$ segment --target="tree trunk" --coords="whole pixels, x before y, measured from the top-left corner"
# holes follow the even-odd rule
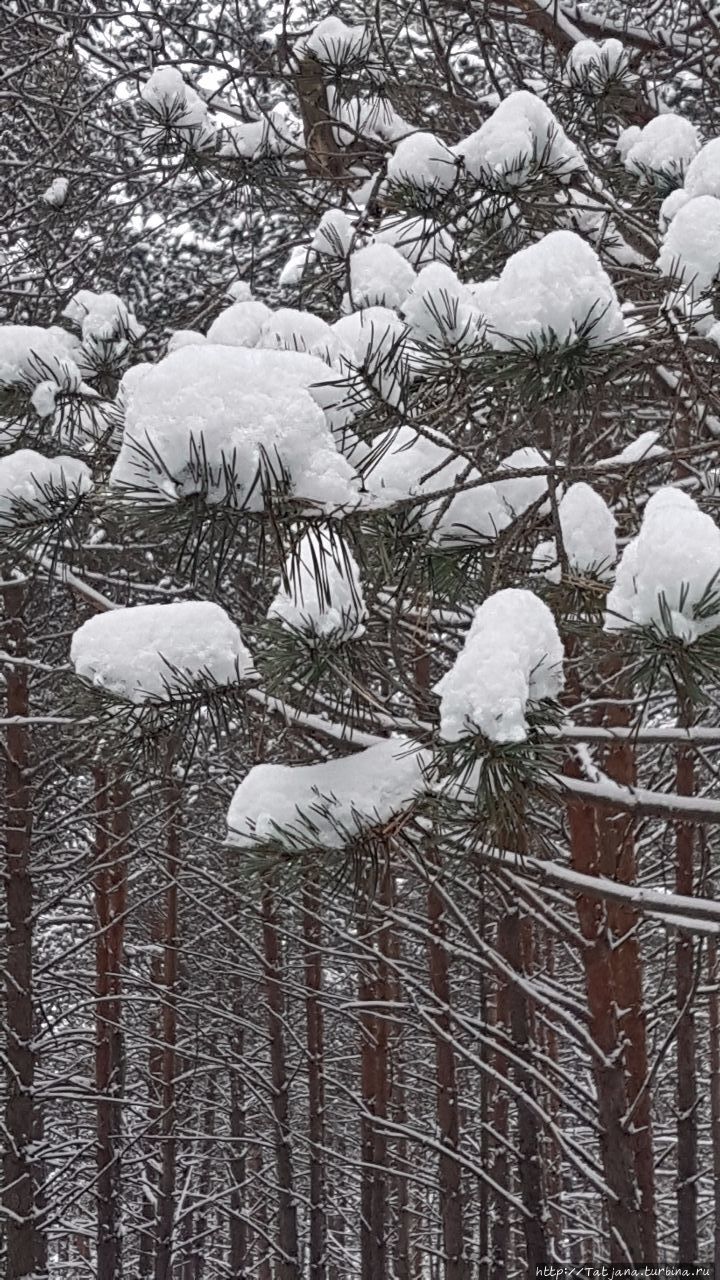
[[[7,930],[5,983],[5,1022],[6,1084],[2,1203],[5,1213],[6,1247],[6,1280],[21,1280],[34,1275],[44,1256],[36,1212],[35,1168],[33,1163],[35,1060],[33,1045],[34,1026],[31,850],[32,804],[29,776],[30,728],[19,720],[7,726],[6,772],[5,891]],[[4,588],[7,646],[10,655],[21,658],[27,655],[23,589],[20,584]],[[30,714],[27,666],[8,664],[6,668],[7,717],[27,718]]]
[[[320,903],[317,885],[309,869],[304,881],[302,909],[306,1015],[306,1042],[307,1046],[310,1200],[309,1229],[309,1280],[326,1280],[326,1239],[327,1233],[324,1176],[324,1039],[323,1014],[321,1002],[322,974]]]
[[[713,1254],[715,1275],[720,1277],[720,996],[717,989],[720,978],[720,967],[718,963],[717,942],[711,938],[708,942],[708,984],[710,989],[709,1006],[709,1045],[710,1091],[711,1143],[712,1154],[714,1205]]]
[[[97,1280],[122,1280],[122,1243],[120,1229],[121,1199],[121,1158],[120,1147],[124,1069],[121,984],[127,887],[127,843],[130,831],[129,788],[119,780],[111,787],[105,768],[96,768],[95,773],[96,805],[96,832],[94,885],[96,926],[96,1030],[95,1075],[97,1102]]]
[[[361,1094],[362,1104],[361,1127],[361,1280],[385,1280],[387,1272],[386,1211],[387,1178],[386,1165],[386,1136],[378,1131],[376,1120],[387,1116],[388,1060],[388,1026],[386,1018],[378,1015],[376,1003],[383,999],[387,983],[387,974],[380,958],[381,948],[377,914],[368,890],[365,897],[365,908],[361,936],[365,952],[360,956],[358,998],[361,1009]]]
[[[698,1264],[698,1201],[697,1192],[699,1172],[697,1111],[698,1103],[695,1021],[693,1007],[695,984],[695,942],[692,934],[678,930],[675,948],[676,976],[676,1004],[678,1019],[676,1044],[677,1110],[677,1192],[678,1258],[684,1265]],[[676,829],[676,867],[675,890],[678,894],[692,895],[694,878],[694,827],[680,822]],[[694,791],[694,764],[692,751],[680,747],[677,758],[676,787],[678,795],[692,795]],[[681,724],[690,724],[690,708],[682,707]]]
[[[243,1070],[244,1047],[243,1000],[241,984],[237,977],[233,1012],[237,1023],[232,1038],[232,1055],[230,1065],[230,1123],[231,1151],[229,1166],[231,1180],[230,1203],[230,1280],[245,1280],[248,1266],[248,1243],[244,1207],[246,1192],[246,1153],[247,1147],[245,1085]]]
[[[155,1280],[171,1280],[176,1189],[176,1098],[177,1024],[178,936],[178,880],[180,853],[180,797],[177,785],[168,781],[165,790],[168,813],[166,868],[167,883],[163,929],[162,1028],[160,1151],[160,1176],[158,1202],[157,1242],[155,1258]]]
[[[276,1268],[276,1280],[300,1280],[296,1207],[294,1197],[289,1104],[289,1085],[286,1058],[284,1027],[284,1002],[280,946],[271,888],[267,883],[262,896],[262,929],[272,1085],[272,1103],[274,1122],[276,1170],[278,1190],[278,1245],[279,1257]]]

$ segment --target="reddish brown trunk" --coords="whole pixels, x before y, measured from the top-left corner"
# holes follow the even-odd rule
[[[296,1208],[294,1199],[289,1102],[289,1085],[286,1058],[284,1030],[284,1000],[279,938],[275,916],[273,894],[267,885],[262,897],[262,927],[266,994],[272,1082],[272,1102],[274,1121],[276,1171],[278,1192],[278,1260],[276,1266],[276,1280],[300,1280]]]
[[[445,1280],[466,1280],[461,1167],[456,1157],[459,1149],[459,1117],[456,1062],[452,1039],[450,972],[442,895],[432,880],[428,892],[428,915],[432,940],[429,945],[430,984],[435,1004],[438,1030],[435,1039],[436,1085],[436,1110],[438,1129],[443,1148],[439,1163],[439,1191],[445,1261]]]
[[[508,1138],[509,1104],[507,1091],[499,1085],[499,1080],[507,1078],[509,1071],[508,1059],[500,1047],[493,1053],[493,1063],[495,1075],[489,1095],[488,1106],[492,1103],[492,1122],[494,1134],[494,1150],[491,1173],[495,1187],[510,1190],[510,1174],[508,1156]],[[493,1205],[489,1276],[506,1275],[508,1270],[510,1237],[509,1232],[510,1223],[507,1202],[503,1196],[496,1192],[493,1196]],[[489,1021],[501,1030],[509,1022],[509,991],[507,982],[502,981],[497,984],[494,1006],[488,1008]]]
[[[605,1203],[611,1230],[610,1250],[611,1261],[619,1265],[629,1260],[638,1265],[644,1260],[638,1194],[632,1150],[624,1125],[626,1109],[626,1091],[614,999],[614,980],[605,912],[603,903],[580,894],[576,896],[578,916],[586,945],[582,953],[584,965],[591,1032],[601,1056],[594,1064],[600,1128],[600,1148],[605,1179],[610,1192]],[[587,805],[572,803],[567,807],[573,869],[596,876],[599,869],[598,835],[593,810]]]
[[[676,1003],[678,1018],[676,1046],[677,1062],[677,1193],[678,1259],[685,1264],[698,1264],[698,1199],[697,1195],[699,1171],[697,1114],[698,1100],[696,1055],[696,1033],[693,1006],[695,982],[695,942],[692,935],[678,930],[675,950],[676,972]],[[694,878],[694,831],[691,825],[678,824],[676,830],[676,870],[675,889],[678,894],[692,895]],[[677,755],[676,788],[678,795],[692,795],[694,791],[694,765],[692,752],[681,748]],[[691,723],[687,706],[680,717],[683,724]]]
[[[95,773],[96,803],[96,831],[94,883],[96,927],[96,1028],[95,1075],[97,1103],[97,1280],[122,1280],[122,1258],[120,1224],[121,1202],[121,1132],[124,1061],[121,978],[124,952],[124,934],[127,888],[127,843],[130,830],[129,793],[127,786],[119,781],[111,788],[105,768],[96,768]]]
[[[36,1214],[36,1180],[31,1149],[34,1133],[35,1054],[33,1048],[33,960],[31,852],[32,802],[29,778],[30,729],[23,721],[30,715],[27,667],[10,663],[5,668],[8,718],[19,717],[18,722],[7,725],[6,769],[5,890],[6,919],[5,1024],[6,1082],[2,1203],[5,1211],[6,1280],[21,1280],[32,1275],[44,1256],[40,1230]],[[23,616],[24,596],[22,585],[4,588],[7,649],[16,658],[26,657],[26,634]]]
[[[532,1276],[541,1273],[548,1260],[548,1253],[544,1222],[544,1206],[540,1144],[540,1128],[536,1113],[531,1105],[535,1096],[535,1087],[531,1075],[518,1064],[514,1065],[514,1079],[519,1091],[517,1099],[519,1164],[518,1173],[525,1214],[523,1218],[527,1273]],[[531,1049],[531,1039],[527,997],[518,983],[510,981],[507,1000],[508,1012],[508,1034],[518,1058],[526,1061]],[[502,915],[498,923],[498,951],[519,975],[524,975],[520,911],[515,908]]]
[[[321,1002],[322,970],[320,907],[318,888],[309,871],[303,889],[303,932],[306,1005],[306,1035],[308,1070],[308,1108],[310,1153],[309,1274],[310,1280],[326,1280],[326,1219],[324,1173],[324,1039],[323,1014]]]
[[[230,1280],[244,1280],[248,1266],[248,1240],[243,1205],[246,1192],[246,1149],[245,1084],[243,1068],[244,1050],[243,1005],[242,992],[238,978],[233,1008],[236,1024],[232,1042],[232,1055],[230,1067],[230,1133],[232,1142],[229,1166],[231,1181],[230,1206]]]
[[[258,1258],[257,1269],[258,1280],[273,1280],[270,1258],[269,1225],[267,1210],[267,1196],[262,1182],[263,1164],[260,1148],[256,1146],[252,1148],[250,1159],[251,1168],[260,1189],[253,1210],[252,1216],[257,1225],[256,1237]]]
[[[361,1280],[385,1280],[387,1268],[386,1231],[386,1137],[377,1130],[376,1120],[387,1116],[387,1087],[388,1039],[386,1019],[378,1016],[375,1005],[382,996],[383,979],[380,962],[363,955],[360,962],[358,999],[361,1007],[361,1090],[362,1102],[361,1135]],[[364,943],[370,952],[375,949],[377,919],[368,895],[363,932]]]
[[[144,1180],[148,1190],[144,1191],[141,1210],[141,1225],[138,1254],[139,1272],[143,1280],[151,1275],[154,1265],[155,1237],[155,1191],[157,1182],[156,1157],[160,1131],[162,1078],[161,1011],[151,1020],[149,1028],[148,1077],[148,1098],[144,1169]],[[151,934],[154,949],[150,960],[150,991],[155,994],[159,991],[162,979],[162,953],[161,949],[162,931],[160,921],[156,918],[153,923]]]
[[[161,1102],[160,1135],[161,1142],[160,1159],[161,1165],[158,1200],[157,1243],[155,1257],[155,1280],[171,1280],[172,1272],[174,1215],[176,1180],[176,1094],[178,939],[178,882],[180,851],[180,800],[178,788],[170,782],[165,790],[168,813],[166,868],[167,884],[163,933]]]

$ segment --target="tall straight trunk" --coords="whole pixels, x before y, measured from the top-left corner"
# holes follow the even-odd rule
[[[491,1174],[495,1187],[510,1190],[510,1173],[508,1155],[509,1102],[507,1091],[499,1085],[499,1080],[506,1078],[509,1071],[508,1059],[499,1043],[493,1055],[495,1077],[488,1092],[488,1112],[492,1104],[492,1126],[495,1137]],[[487,1278],[507,1274],[509,1261],[510,1223],[507,1202],[498,1192],[494,1192],[491,1222],[490,1262],[487,1272]],[[497,1028],[501,1028],[509,1023],[509,984],[504,980],[497,983],[494,1005],[488,1004],[488,1020]]]
[[[261,909],[266,993],[271,1069],[276,1171],[278,1194],[278,1232],[277,1241],[279,1257],[276,1266],[276,1280],[299,1280],[300,1274],[296,1207],[294,1196],[290,1117],[289,1112],[289,1084],[285,1044],[283,975],[280,954],[280,944],[271,885],[266,884],[262,897]]]
[[[394,1169],[391,1175],[393,1186],[396,1221],[393,1252],[394,1280],[411,1280],[410,1247],[412,1227],[408,1171],[408,1145],[404,1132],[408,1122],[404,1063],[401,1041],[401,1024],[395,1022],[389,1040],[389,1075],[391,1086],[389,1102],[393,1119],[399,1130],[394,1146]],[[392,962],[388,975],[388,995],[393,1004],[399,1006],[402,1000],[402,992],[400,974],[402,958],[399,930],[389,921],[386,932],[388,956]],[[390,864],[387,873],[386,905],[393,909],[395,903],[395,881]]]
[[[698,1102],[696,1051],[696,1032],[693,1005],[695,982],[695,942],[692,934],[678,930],[675,948],[677,1028],[676,1048],[677,1110],[677,1194],[678,1258],[684,1264],[698,1264],[698,1179],[699,1175],[697,1110]],[[676,829],[676,866],[675,889],[678,894],[692,896],[694,877],[694,830],[690,824],[678,823]],[[694,791],[694,764],[692,751],[681,747],[678,751],[676,769],[676,790],[679,795],[692,795]],[[691,710],[688,704],[681,707],[680,721],[684,725],[691,723]]]
[[[28,667],[7,663],[6,670],[7,734],[5,784],[6,798],[5,859],[4,873],[7,933],[5,983],[5,1069],[6,1073],[2,1204],[4,1209],[6,1240],[6,1280],[21,1280],[34,1275],[44,1256],[36,1210],[36,1173],[33,1162],[35,1063],[33,1044],[34,1024],[31,850],[32,802],[29,775],[30,731],[27,721],[29,710]],[[27,656],[23,587],[20,583],[4,588],[7,648],[12,656],[21,659]]]
[[[97,1102],[96,1118],[97,1206],[97,1280],[122,1280],[122,1244],[120,1226],[122,1184],[121,1173],[121,1136],[124,1060],[121,977],[123,965],[125,916],[127,892],[127,843],[130,830],[129,789],[119,780],[112,784],[104,767],[95,769],[96,828],[94,886],[95,907],[96,1009],[95,1081]]]
[[[252,1216],[258,1227],[256,1237],[258,1258],[257,1263],[257,1274],[258,1280],[272,1280],[272,1270],[270,1258],[271,1253],[267,1207],[267,1197],[262,1189],[256,1202]],[[254,1146],[251,1151],[250,1162],[252,1172],[260,1185],[262,1181],[263,1167],[262,1154],[259,1146]]]
[[[304,880],[302,909],[306,1016],[306,1044],[307,1048],[310,1200],[309,1227],[309,1280],[325,1280],[327,1231],[324,1176],[324,1031],[321,999],[322,985],[322,970],[320,906],[318,887],[310,869]]]
[[[624,1123],[627,1103],[621,1044],[617,1022],[611,948],[603,903],[578,893],[576,901],[579,921],[586,944],[582,951],[591,1033],[601,1054],[593,1064],[597,1094],[601,1160],[609,1194],[605,1201],[610,1227],[610,1261],[614,1264],[643,1263],[644,1251],[634,1157]],[[573,870],[596,876],[599,871],[599,837],[593,809],[587,805],[571,801],[567,809]]]
[[[643,987],[643,966],[639,938],[640,916],[630,905],[609,901],[607,908],[608,921],[613,937],[611,957],[620,1035],[623,1041],[627,1096],[632,1118],[630,1133],[640,1200],[643,1259],[648,1267],[658,1264],[654,1150],[651,1101],[648,1076],[647,1025]],[[633,816],[624,814],[611,815],[599,812],[596,816],[599,831],[601,873],[624,884],[634,885],[638,879]],[[603,771],[621,785],[632,787],[637,783],[634,747],[631,742],[619,740],[605,752],[602,764]],[[609,727],[629,728],[632,718],[629,703],[620,697],[608,701],[603,723]],[[614,656],[603,664],[603,671],[610,682],[611,692],[617,695],[629,693],[622,681],[622,663]]]
[[[518,1172],[523,1205],[525,1212],[523,1219],[527,1273],[532,1276],[541,1273],[548,1261],[548,1248],[545,1227],[540,1125],[532,1104],[535,1099],[535,1088],[531,1075],[520,1064],[514,1066],[514,1078],[519,1091],[517,1101],[519,1168]],[[526,1060],[531,1051],[531,1041],[528,1002],[523,989],[519,983],[511,981],[508,996],[508,1034],[519,1059]],[[498,950],[520,977],[524,974],[520,912],[516,906],[502,914],[498,923]]]
[[[439,1160],[439,1192],[446,1280],[466,1280],[467,1273],[464,1243],[464,1221],[461,1168],[457,1158],[460,1134],[456,1060],[452,1039],[450,965],[446,942],[445,916],[443,898],[432,878],[428,890],[427,905],[431,938],[429,945],[430,985],[436,1009],[435,1018],[438,1027],[435,1038],[436,1090],[436,1116],[442,1151]]]
[[[178,955],[178,878],[180,862],[180,795],[176,784],[168,780],[165,790],[168,818],[165,873],[167,882],[163,928],[161,1099],[160,1138],[160,1173],[158,1197],[157,1241],[155,1257],[155,1280],[171,1280],[172,1270],[175,1201],[176,1197],[176,1140],[177,1011]]]
[[[360,1264],[361,1280],[385,1280],[387,1273],[386,1208],[387,1177],[386,1164],[386,1136],[378,1131],[377,1120],[387,1117],[388,1059],[388,1019],[378,1015],[376,1004],[383,999],[383,988],[387,983],[387,973],[383,977],[380,960],[363,953],[360,959],[358,995],[361,1012],[361,1201]],[[380,952],[378,919],[369,890],[366,896],[361,939],[369,953]]]
[[[231,1280],[244,1280],[248,1266],[248,1243],[246,1221],[243,1213],[247,1179],[246,1156],[247,1148],[245,1082],[243,1069],[244,1049],[243,998],[240,977],[235,979],[235,994],[233,1009],[236,1025],[232,1039],[232,1055],[230,1067],[230,1123],[231,1151],[229,1166],[231,1180],[230,1203],[230,1252],[229,1263]]]
[[[141,1211],[141,1226],[139,1235],[138,1266],[140,1277],[145,1280],[151,1275],[154,1269],[155,1235],[155,1207],[157,1178],[156,1159],[160,1131],[162,1082],[162,1048],[161,1044],[162,1028],[162,1010],[158,1008],[157,1015],[151,1019],[149,1029],[148,1078],[148,1097],[144,1147],[144,1181]],[[161,949],[162,927],[160,920],[156,917],[153,922],[151,933],[153,948],[150,961],[149,989],[155,997],[161,987],[163,958]]]
[[[720,979],[720,969],[716,939],[712,938],[708,942],[708,984],[710,989],[709,1004],[709,1048],[711,1141],[713,1180],[714,1225],[713,1234],[713,1254],[715,1275],[720,1277],[720,997],[718,991],[718,983]]]

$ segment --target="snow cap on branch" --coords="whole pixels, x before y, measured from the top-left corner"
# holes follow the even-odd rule
[[[679,280],[693,297],[709,290],[720,273],[720,200],[711,194],[692,198],[677,211],[666,232],[657,262],[662,272]]]
[[[575,144],[569,140],[548,106],[537,96],[525,90],[518,90],[508,95],[480,128],[453,148],[454,153],[463,159],[465,168],[469,175],[478,182],[489,183],[498,178],[507,184],[521,186],[534,167],[549,170],[558,180],[567,181],[574,172],[585,170],[586,166]]]
[[[361,63],[367,56],[371,43],[371,31],[366,27],[361,25],[349,26],[337,17],[331,16],[317,23],[309,37],[295,46],[296,54],[308,53],[323,65],[336,70]]]
[[[615,290],[595,251],[574,232],[559,229],[509,257],[498,280],[475,288],[475,297],[487,320],[489,342],[500,350],[511,350],[516,343],[542,344],[550,336],[565,344],[584,339],[594,348],[618,340],[625,332],[625,321]]]
[[[213,602],[186,602],[144,605],[117,609],[91,617],[73,634],[70,657],[77,675],[97,688],[139,705],[149,701],[168,701],[192,688],[228,687],[254,676],[253,662],[237,627],[220,606]]]
[[[20,449],[0,457],[0,521],[3,525],[12,524],[19,514],[29,508],[49,517],[53,514],[54,500],[57,495],[63,493],[78,497],[90,491],[93,486],[90,472],[86,464],[75,458],[61,456],[49,458],[31,449]]]
[[[220,345],[247,347],[255,347],[259,341],[263,325],[273,313],[265,303],[252,299],[239,301],[228,307],[215,319],[208,329],[207,338],[209,342]]]
[[[509,588],[491,595],[477,609],[463,648],[451,668],[434,688],[440,696],[440,736],[446,741],[452,742],[481,733],[489,740],[498,743],[523,742],[528,736],[527,712],[532,703],[557,697],[563,686],[563,647],[552,612],[534,593],[523,589]]]
[[[610,80],[623,78],[629,68],[629,57],[620,41],[613,37],[596,42],[591,39],[578,41],[570,51],[566,63],[565,76],[570,86],[582,88],[593,94],[603,94]]]
[[[390,244],[376,242],[353,252],[350,257],[350,293],[343,298],[343,308],[345,312],[371,306],[400,307],[413,285],[416,278],[415,272],[409,262]]]
[[[101,341],[117,341],[123,339],[138,340],[145,332],[144,327],[138,323],[136,316],[128,310],[127,306],[118,296],[111,292],[96,293],[90,290],[80,289],[71,299],[64,309],[62,315],[80,328],[84,339],[95,339]]]
[[[666,112],[657,116],[641,129],[637,126],[631,126],[620,134],[617,143],[617,148],[627,170],[636,176],[650,178],[656,175],[673,179],[682,177],[700,147],[700,139],[696,127],[685,118],[670,112]]]
[[[718,577],[720,573],[720,530],[711,517],[701,512],[691,497],[678,488],[665,487],[653,494],[646,506],[639,534],[625,548],[617,570],[615,584],[608,597],[605,627],[606,631],[620,631],[634,626],[652,627],[675,636],[688,644],[720,625],[720,600],[718,596]]]
[[[359,638],[364,632],[367,615],[357,563],[343,538],[331,528],[311,529],[302,537],[298,546],[286,562],[283,577],[287,585],[279,590],[268,611],[268,618],[280,620],[287,629],[301,632],[308,636],[335,640],[342,642]]]
[[[194,150],[203,150],[212,145],[215,135],[214,127],[209,118],[207,107],[196,91],[186,83],[182,75],[174,66],[162,66],[155,69],[140,90],[140,96],[148,109],[163,127],[177,130]]]
[[[611,578],[617,555],[615,517],[603,498],[585,482],[577,482],[566,490],[558,506],[558,512],[565,554],[571,571],[580,574],[589,574],[601,580]],[[533,568],[543,569],[550,582],[559,582],[561,577],[556,545],[554,539],[539,544],[533,556]]]
[[[387,178],[390,185],[404,185],[426,193],[444,194],[452,188],[457,178],[458,166],[457,158],[441,140],[433,134],[424,131],[411,134],[399,141],[387,164]]]
[[[79,344],[76,338],[60,327],[54,326],[45,329],[36,325],[0,325],[0,386],[26,385],[33,386],[47,378],[49,372],[53,372],[59,361],[76,358],[79,350]]]
[[[289,766],[278,764],[262,764],[255,766],[237,788],[228,811],[228,844],[238,848],[251,848],[265,841],[274,841],[289,849],[306,847],[311,843],[326,848],[339,849],[383,826],[410,807],[424,789],[424,770],[429,762],[427,753],[418,750],[410,740],[399,737],[383,741],[349,756],[313,765]]]

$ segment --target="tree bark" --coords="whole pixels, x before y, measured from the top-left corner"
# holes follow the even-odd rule
[[[7,718],[19,717],[18,722],[8,724],[6,757],[5,892],[7,931],[5,985],[5,1053],[6,1057],[5,1140],[2,1201],[5,1214],[6,1246],[6,1280],[21,1280],[34,1275],[43,1258],[41,1231],[36,1214],[36,1174],[32,1152],[35,1123],[35,1080],[33,968],[33,890],[31,872],[32,802],[29,778],[30,728],[20,720],[30,715],[27,666],[8,663],[6,670]],[[27,655],[23,586],[19,584],[4,588],[7,647],[13,657],[21,658]]]
[[[713,1254],[715,1275],[720,1277],[720,996],[717,989],[720,976],[716,939],[709,939],[708,944],[708,984],[710,988],[709,1007],[709,1044],[710,1090],[711,1145],[712,1153],[714,1217],[713,1238]]]
[[[695,941],[692,934],[678,930],[675,948],[676,980],[676,1004],[678,1019],[676,1044],[677,1112],[677,1194],[678,1258],[684,1265],[699,1263],[698,1226],[698,1097],[696,1051],[696,1032],[693,1005],[695,989]],[[678,894],[692,895],[694,879],[694,830],[690,824],[678,824],[676,831],[676,867],[675,890]],[[694,791],[694,763],[692,751],[680,748],[677,758],[676,775],[676,788],[679,795],[692,795]],[[691,718],[690,707],[685,704],[681,709],[681,723],[688,724]]]
[[[169,780],[165,788],[168,817],[166,856],[166,872],[167,882],[163,928],[162,1025],[160,1152],[160,1175],[158,1201],[157,1241],[155,1257],[155,1280],[171,1280],[174,1237],[174,1218],[176,1187],[176,1119],[178,932],[178,877],[180,861],[180,797],[178,787]]]
[[[309,1280],[326,1280],[326,1242],[327,1232],[324,1175],[324,1031],[321,999],[322,985],[322,970],[320,904],[318,888],[310,869],[304,880],[302,910],[306,1016],[306,1043],[307,1047],[310,1203],[309,1224]]]

